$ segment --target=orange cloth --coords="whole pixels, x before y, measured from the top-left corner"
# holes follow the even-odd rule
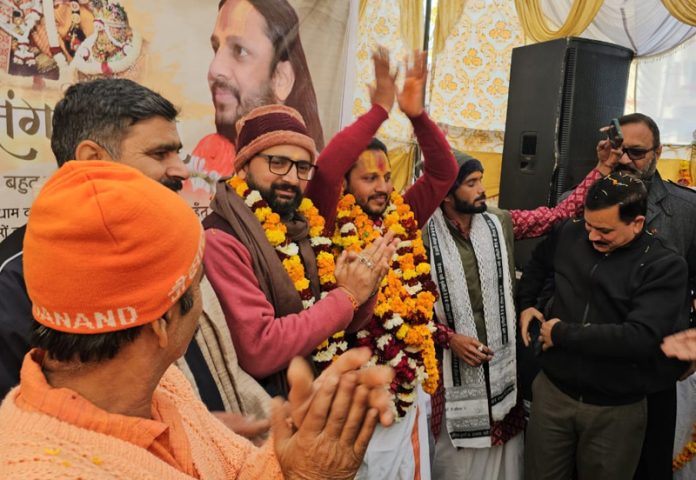
[[[169,367],[153,394],[153,420],[113,414],[100,409],[70,389],[50,387],[40,368],[41,351],[33,350],[25,356],[20,385],[10,392],[0,407],[0,476],[4,479],[47,478],[110,478],[183,480],[192,478],[245,480],[254,479],[274,480],[284,478],[270,442],[259,449],[235,434],[212,416],[198,399],[183,375],[176,367]]]
[[[15,400],[18,407],[27,411],[43,413],[78,427],[90,430],[121,439],[148,450],[162,460],[191,476],[197,476],[193,466],[190,449],[181,422],[181,417],[172,402],[160,393],[154,392],[152,407],[153,420],[110,413],[99,408],[72,390],[65,388],[54,388],[47,383],[40,366],[45,353],[35,348],[28,355],[30,360],[23,363],[21,374],[22,387]]]
[[[234,163],[236,154],[234,145],[226,138],[219,134],[215,133],[206,136],[200,140],[192,152],[192,156],[203,160],[202,170],[209,173],[213,172],[217,173],[219,177],[227,177],[234,174]]]
[[[24,275],[35,319],[49,328],[70,333],[102,333],[124,329],[148,323],[162,316],[187,289],[201,264],[204,245],[202,227],[192,209],[175,193],[131,167],[113,162],[95,161],[70,161],[59,169],[41,190],[31,209],[24,241]],[[176,235],[171,235],[173,218],[177,221]]]

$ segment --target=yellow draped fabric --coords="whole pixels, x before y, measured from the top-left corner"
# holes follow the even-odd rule
[[[565,22],[558,30],[554,31],[549,28],[547,20],[542,11],[541,4],[541,0],[515,0],[515,4],[519,18],[526,36],[538,42],[546,41],[564,37],[580,35],[590,24],[603,4],[603,0],[574,0],[568,17]]]
[[[670,14],[683,23],[690,25],[696,26],[696,3],[692,0],[662,0],[663,4]]]
[[[457,24],[464,8],[466,0],[439,0],[437,7],[437,15],[435,21],[433,45],[432,51],[433,57],[443,50],[447,39]]]
[[[400,28],[403,39],[410,49],[423,49],[423,9],[420,1],[408,0],[399,0],[400,14]]]
[[[359,6],[358,17],[359,21],[363,19],[367,8],[368,2],[368,0],[360,0]]]
[[[392,173],[392,182],[396,191],[403,192],[412,182],[412,174],[415,168],[416,148],[414,144],[397,147],[388,151],[388,155]]]

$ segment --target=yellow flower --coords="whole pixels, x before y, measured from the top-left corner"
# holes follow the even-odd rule
[[[416,271],[420,274],[429,274],[431,270],[430,269],[430,264],[424,262],[420,263],[416,266]]]
[[[404,323],[400,327],[395,336],[400,340],[404,339],[405,337],[408,333],[410,329],[410,327]]]
[[[304,278],[303,278],[295,282],[294,282],[294,283],[296,290],[299,292],[309,288],[310,283],[308,279]]]
[[[269,230],[265,232],[267,238],[272,246],[277,246],[282,244],[285,240],[285,233],[279,231]]]
[[[268,217],[270,215],[273,213],[270,207],[262,207],[257,209],[254,213],[259,222],[264,223]]]

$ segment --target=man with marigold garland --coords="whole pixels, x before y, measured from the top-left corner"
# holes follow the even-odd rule
[[[448,194],[427,225],[427,240],[429,244],[433,279],[437,282],[441,295],[435,307],[443,345],[443,387],[433,399],[433,433],[437,437],[433,473],[438,478],[520,479],[522,475],[524,412],[518,402],[515,330],[516,317],[513,296],[515,274],[513,250],[514,240],[544,235],[558,221],[579,214],[588,187],[600,176],[611,172],[610,159],[599,163],[567,199],[552,208],[542,207],[529,211],[515,210],[507,211],[487,206],[485,190],[482,182],[484,168],[478,160],[461,152],[454,152],[460,170]]]
[[[456,175],[456,165],[449,145],[442,132],[428,116],[423,107],[423,93],[427,74],[425,53],[416,52],[406,68],[403,89],[397,94],[395,76],[390,73],[389,51],[380,47],[373,56],[376,82],[370,93],[373,108],[355,122],[365,128],[348,128],[335,136],[330,145],[340,142],[346,145],[343,156],[322,155],[318,162],[319,171],[306,191],[325,217],[335,244],[347,251],[360,251],[378,237],[380,231],[393,232],[400,241],[395,258],[379,293],[372,321],[349,342],[370,347],[373,352],[373,363],[391,365],[395,370],[395,379],[391,385],[396,416],[401,421],[389,428],[377,428],[357,478],[396,479],[430,478],[428,451],[428,433],[425,404],[427,397],[421,392],[434,393],[437,386],[438,374],[433,337],[433,305],[437,296],[421,235],[420,228],[444,198]],[[394,189],[386,146],[374,137],[379,127],[387,117],[396,97],[401,110],[410,120],[426,161],[423,176],[401,196]],[[318,351],[314,361],[327,362],[338,352],[330,348]],[[334,199],[343,194],[336,208]]]
[[[323,236],[324,220],[303,193],[315,170],[316,149],[302,118],[296,110],[281,104],[256,107],[238,122],[237,154],[235,160],[236,176],[219,182],[211,207],[213,211],[204,221],[207,246],[204,262],[207,276],[219,299],[242,368],[258,380],[271,395],[287,395],[284,372],[293,356],[310,356],[316,346],[338,331],[359,329],[370,318],[374,305],[374,294],[386,271],[395,246],[391,235],[386,235],[360,254],[346,252],[334,261],[330,240]]]

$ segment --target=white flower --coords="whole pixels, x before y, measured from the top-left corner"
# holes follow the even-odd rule
[[[250,207],[251,207],[256,203],[262,200],[261,193],[256,190],[252,190],[245,200],[245,204]]]
[[[276,250],[288,256],[294,256],[299,254],[299,247],[295,242],[291,242],[286,245],[281,245],[276,247]]]
[[[403,324],[403,319],[399,314],[395,313],[393,317],[384,323],[384,327],[389,330],[392,330],[396,328]]]
[[[346,234],[350,233],[351,234],[355,234],[356,232],[356,228],[354,224],[355,223],[349,222],[341,226],[340,231],[341,234]]]
[[[397,355],[395,357],[388,361],[389,365],[393,366],[391,367],[396,367],[401,361],[404,355],[405,354],[401,351],[399,351]]]
[[[412,247],[413,243],[411,240],[404,240],[400,242],[399,243],[396,249],[397,251],[401,249],[406,248]]]
[[[416,400],[416,396],[415,392],[410,392],[412,393],[397,393],[396,396],[398,400],[402,402],[411,404]]]
[[[368,330],[360,330],[357,334],[357,338],[360,339],[368,337],[370,334]]]
[[[328,246],[332,245],[332,244],[331,240],[326,237],[322,236],[318,236],[316,237],[311,237],[310,240],[312,247],[315,247],[323,245],[324,246]]]
[[[315,301],[314,298],[310,298],[310,299],[302,301],[303,305],[303,308],[306,309],[310,307],[314,304]]]
[[[412,286],[407,284],[403,284],[404,287],[410,296],[414,296],[422,290],[422,285],[419,281],[418,283]]]
[[[384,350],[384,347],[388,344],[392,337],[393,336],[389,334],[385,334],[381,336],[380,336],[377,341],[377,346],[380,350]]]

